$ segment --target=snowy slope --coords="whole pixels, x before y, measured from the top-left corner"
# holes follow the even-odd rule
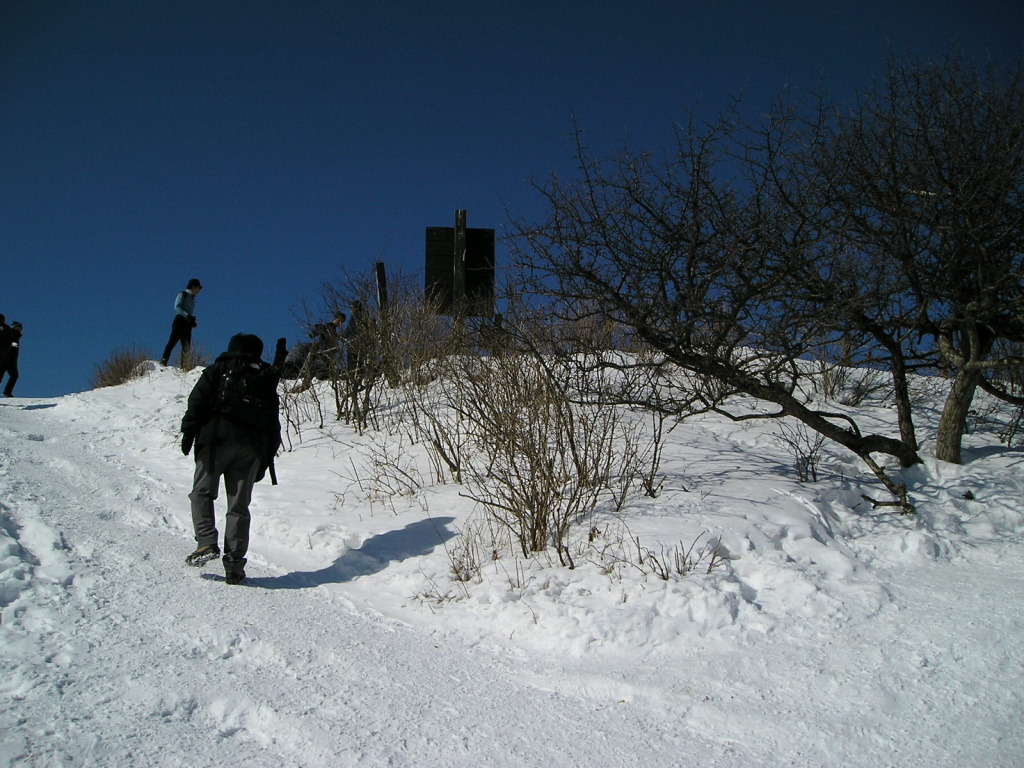
[[[925,464],[904,474],[920,512],[912,518],[869,508],[859,494],[882,495],[850,457],[829,455],[820,483],[796,483],[771,423],[740,426],[704,417],[671,432],[663,465],[666,486],[657,499],[633,498],[621,519],[594,519],[605,537],[667,551],[694,542],[719,541],[730,558],[713,570],[663,580],[629,565],[611,568],[597,555],[570,571],[541,559],[488,563],[479,582],[453,582],[450,555],[480,515],[454,485],[424,487],[417,496],[383,500],[367,480],[366,452],[372,439],[333,422],[324,432],[306,424],[277,464],[281,485],[256,487],[248,585],[228,587],[213,563],[201,572],[181,562],[193,546],[187,499],[193,462],[178,451],[176,428],[196,375],[158,369],[128,385],[53,399],[0,402],[0,596],[3,673],[0,677],[0,766],[675,766],[1011,766],[1024,764],[1024,451],[1004,448],[985,432],[969,436],[966,465]]]

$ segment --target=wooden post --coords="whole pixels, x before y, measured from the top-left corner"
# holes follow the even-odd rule
[[[466,293],[465,287],[466,283],[467,224],[466,209],[456,209],[455,215],[454,264],[453,287],[453,300],[456,316],[461,316],[465,313]]]
[[[453,315],[453,324],[459,348],[466,346],[467,332],[466,315],[467,307],[466,288],[467,218],[465,209],[457,209],[455,212],[456,218],[454,236]]]
[[[377,293],[378,307],[382,313],[386,313],[388,301],[386,271],[384,262],[377,262],[375,266],[375,272],[377,288]]]

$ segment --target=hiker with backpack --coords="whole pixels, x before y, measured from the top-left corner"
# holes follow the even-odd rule
[[[197,277],[188,281],[187,288],[177,294],[174,304],[175,314],[172,323],[171,333],[161,359],[161,364],[167,366],[174,347],[180,342],[182,358],[187,354],[191,346],[192,329],[198,324],[195,315],[195,299],[203,287]]]
[[[269,471],[274,481],[273,459],[281,443],[278,386],[280,368],[262,361],[263,341],[252,334],[237,334],[231,338],[227,351],[204,370],[189,396],[187,410],[181,422],[182,450],[186,456],[195,449],[195,469],[193,491],[189,494],[197,549],[185,559],[188,565],[201,566],[218,557],[222,558],[227,584],[239,584],[244,580],[250,523],[249,506],[254,485]],[[214,505],[222,476],[227,497],[223,554],[219,547]],[[284,361],[283,338],[279,343],[278,356]]]

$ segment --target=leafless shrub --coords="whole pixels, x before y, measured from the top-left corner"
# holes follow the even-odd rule
[[[640,459],[646,459],[645,466],[640,473],[640,481],[646,495],[653,498],[658,496],[664,484],[664,477],[659,474],[664,443],[666,414],[654,410],[651,414],[651,428],[650,439]]]
[[[873,369],[856,369],[850,376],[847,386],[839,398],[839,402],[850,407],[858,407],[864,404],[870,398],[891,388],[891,384],[888,376],[884,371]]]
[[[1018,407],[1004,428],[999,431],[998,435],[1001,441],[1008,447],[1014,447],[1018,442],[1021,435],[1024,435],[1024,407]]]
[[[452,405],[467,426],[473,461],[466,496],[484,505],[492,516],[511,532],[525,557],[553,546],[562,564],[572,568],[572,555],[567,546],[567,531],[609,495],[609,488],[631,473],[622,469],[634,459],[622,457],[616,440],[624,435],[616,409],[574,404],[567,395],[564,382],[530,356],[517,355],[486,360],[463,358],[460,380],[465,386]]]
[[[469,439],[464,418],[450,405],[461,398],[460,391],[464,385],[459,381],[460,367],[456,358],[449,356],[421,362],[417,367],[416,374],[403,380],[401,387],[404,397],[395,415],[400,424],[414,439],[425,447],[434,477],[440,483],[446,482],[449,477],[455,482],[462,483],[465,464],[464,455]]]
[[[815,374],[811,380],[811,384],[815,393],[824,399],[831,401],[838,401],[846,387],[849,375],[849,369],[842,365],[837,364],[827,359],[818,359],[815,363]]]
[[[792,423],[780,420],[778,432],[774,438],[790,453],[794,460],[794,468],[800,482],[817,481],[818,477],[817,469],[820,462],[825,441],[825,437],[819,433],[812,431],[800,422]]]
[[[315,385],[306,389],[298,390],[286,380],[280,387],[280,412],[283,417],[283,437],[290,451],[293,446],[293,439],[301,443],[304,428],[314,425],[316,429],[322,430],[325,425],[325,409],[322,389]]]
[[[378,497],[392,498],[403,496],[413,496],[425,485],[417,467],[415,452],[399,435],[397,439],[367,442],[366,455],[370,475],[373,479],[374,493]]]
[[[458,582],[465,582],[478,581],[480,577],[481,566],[479,546],[477,540],[464,538],[459,544],[451,550],[450,555],[451,570],[453,579]]]
[[[1001,443],[1009,447],[1013,447],[1024,429],[1024,406],[1020,405],[1014,407],[993,398],[978,398],[974,408],[968,413],[968,433],[977,433],[985,431],[996,434]]]
[[[104,361],[96,365],[95,369],[90,379],[92,389],[119,385],[143,376],[145,372],[144,363],[152,358],[149,352],[138,346],[132,346],[114,349]]]
[[[871,397],[891,388],[890,377],[882,370],[839,365],[825,360],[818,360],[816,364],[817,371],[812,380],[813,388],[823,399],[852,407],[857,407],[863,404]]]
[[[684,577],[703,569],[708,575],[725,560],[716,542],[712,541],[701,542],[702,534],[687,547],[681,542],[669,548],[662,545],[657,552],[641,545],[638,536],[635,540],[636,550],[636,566],[655,575],[662,580],[668,581],[674,575]]]
[[[181,349],[179,357],[179,368],[184,371],[190,371],[198,367],[206,367],[212,362],[213,358],[204,348],[196,344],[192,344],[186,348]]]
[[[601,526],[593,525],[588,536],[588,559],[599,566],[607,574],[611,575],[621,568],[634,569],[666,581],[676,577],[683,578],[698,572],[709,574],[722,565],[727,558],[715,538],[710,538],[703,532],[688,545],[681,542],[670,547],[661,545],[655,550],[641,543],[640,538],[631,534],[623,521],[618,520]]]
[[[999,438],[1007,447],[1013,447],[1020,442],[1020,438],[1024,431],[1024,342],[1002,344],[999,349],[1005,358],[1016,360],[1017,365],[1008,365],[992,377],[995,385],[1001,390],[1000,400],[1011,405],[1010,414],[1005,423],[997,432]],[[992,385],[985,384],[987,389],[991,389]]]
[[[501,546],[496,541],[493,528],[486,519],[481,523],[480,518],[473,518],[461,533],[457,542],[448,552],[452,577],[456,582],[480,582],[481,572],[486,561],[496,561],[501,555]]]
[[[415,280],[409,276],[397,275],[389,278],[387,301],[382,304],[373,278],[361,276],[347,276],[337,283],[325,285],[322,290],[324,304],[330,316],[341,311],[350,313],[357,302],[366,316],[358,335],[348,330],[344,342],[348,347],[348,365],[330,379],[336,403],[338,419],[352,423],[359,430],[387,428],[381,412],[395,405],[395,391],[402,390],[403,400],[414,389],[429,380],[427,373],[430,362],[451,352],[453,341],[452,324],[445,318],[439,317]],[[352,352],[358,351],[358,366],[352,366]]]
[[[857,338],[848,334],[837,339],[830,337],[821,339],[818,343],[811,345],[810,353],[814,360],[812,367],[814,374],[809,382],[815,393],[825,400],[855,407],[861,405],[870,397],[892,386],[891,376],[885,370],[869,366],[874,361],[862,357],[858,358],[855,352],[865,355],[865,350],[857,345]]]

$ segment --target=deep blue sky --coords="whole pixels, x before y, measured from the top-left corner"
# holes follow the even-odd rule
[[[692,2],[688,0],[355,1],[264,0],[3,0],[0,4],[0,313],[25,325],[17,396],[51,396],[85,389],[93,368],[115,348],[138,345],[159,354],[169,332],[174,296],[192,276],[203,280],[195,342],[215,355],[237,330],[301,341],[296,315],[304,301],[317,305],[320,286],[347,271],[368,273],[378,258],[395,271],[422,272],[426,226],[453,226],[455,208],[467,208],[469,226],[503,229],[507,211],[532,218],[540,209],[529,179],[572,171],[570,134],[575,116],[587,131],[589,145],[603,154],[621,146],[654,147],[671,139],[672,123],[698,104],[712,113],[741,92],[749,108],[762,108],[786,86],[810,90],[824,83],[834,97],[869,88],[891,52],[936,58],[956,47],[973,63],[1006,62],[1022,54],[1024,6],[1019,0]]]

